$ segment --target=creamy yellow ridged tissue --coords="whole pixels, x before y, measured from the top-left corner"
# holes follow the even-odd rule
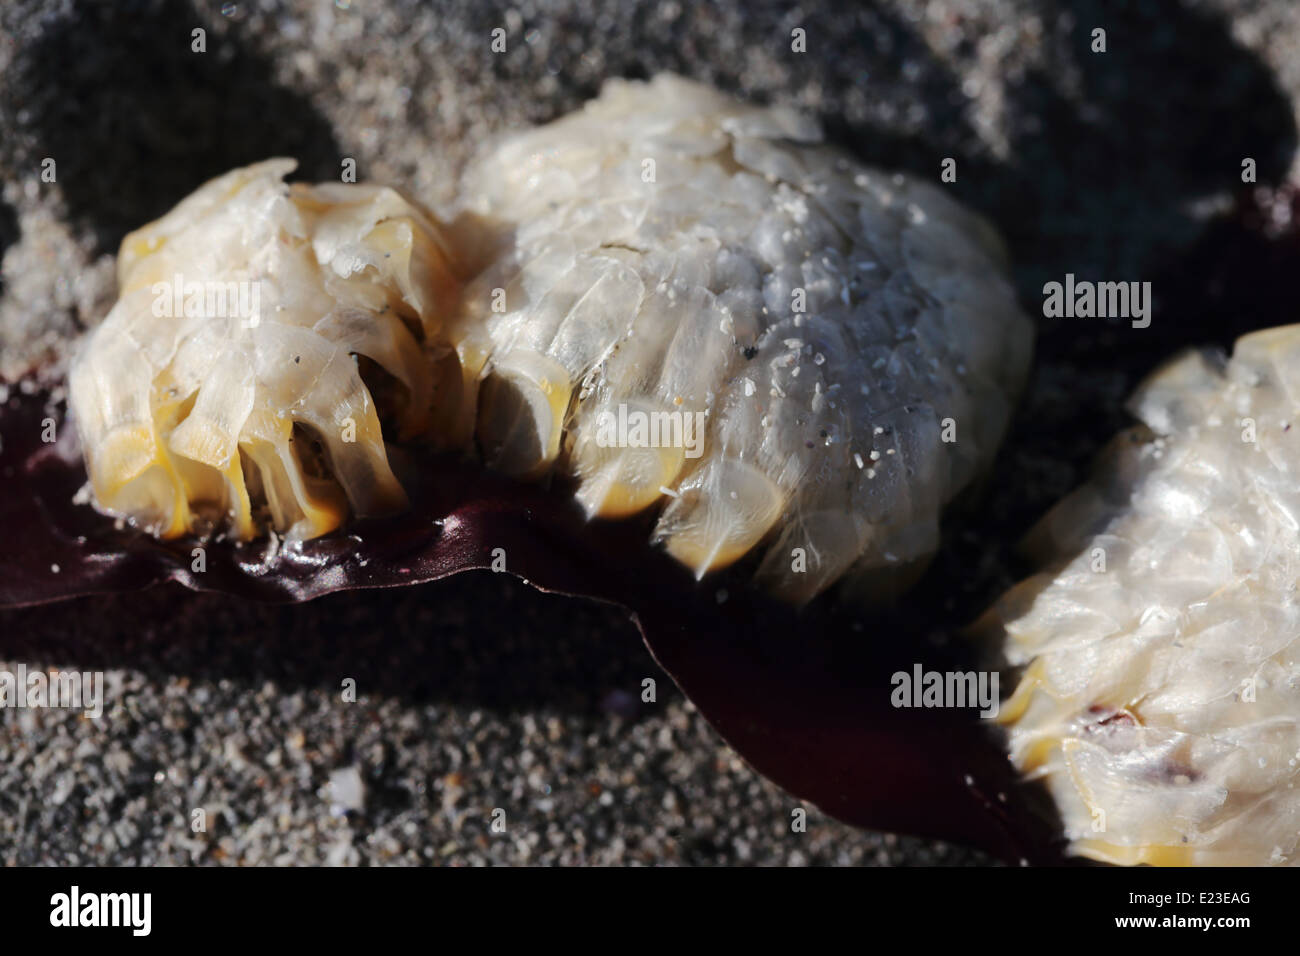
[[[1030,778],[1043,781],[1055,799],[1074,853],[1112,863],[1172,865],[1263,865],[1300,863],[1300,644],[1300,325],[1257,332],[1238,340],[1232,360],[1199,352],[1186,353],[1152,375],[1130,404],[1142,425],[1120,435],[1104,455],[1093,480],[1059,503],[1030,535],[1033,549],[1052,563],[1049,569],[1006,594],[989,618],[1011,664],[1025,668],[1019,686],[1003,710],[1013,762]]]
[[[402,434],[412,437],[429,428],[433,380],[426,344],[434,340],[457,291],[436,228],[424,214],[391,189],[365,185],[285,185],[282,180],[296,165],[292,160],[271,160],[212,179],[162,218],[125,237],[118,259],[119,301],[86,342],[70,373],[70,403],[82,440],[95,501],[106,512],[127,517],[165,538],[225,523],[244,539],[269,526],[299,539],[317,536],[338,527],[348,512],[373,514],[401,507],[405,496],[389,467],[375,401],[362,379],[355,356],[366,357],[399,383],[400,406],[390,409]]]
[[[161,220],[126,239],[120,259],[122,298],[91,340],[72,374],[72,405],[81,425],[97,504],[167,535],[194,529],[196,514],[225,513],[240,536],[255,534],[263,510],[273,526],[305,538],[338,525],[346,500],[361,514],[400,503],[367,382],[387,381],[383,399],[406,437],[424,434],[441,446],[476,448],[492,466],[532,480],[557,471],[575,478],[578,500],[594,519],[660,509],[654,538],[700,576],[762,549],[756,571],[765,588],[804,601],[845,576],[869,592],[874,578],[920,567],[937,545],[940,510],[991,461],[1030,358],[1031,328],[1007,282],[1000,243],[989,227],[931,183],[867,169],[822,143],[818,124],[789,110],[752,107],[675,76],[644,83],[613,81],[584,109],[555,123],[502,140],[466,172],[457,227],[444,229],[390,190],[369,186],[283,186],[284,160],[237,171],[204,187]],[[179,274],[212,283],[257,281],[262,289],[257,320],[155,315],[156,290]],[[460,291],[451,259],[476,266]],[[371,360],[364,381],[351,359],[354,353]],[[339,438],[347,421],[355,425],[355,441]]]

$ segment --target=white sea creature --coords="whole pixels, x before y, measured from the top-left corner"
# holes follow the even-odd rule
[[[351,508],[362,515],[400,508],[406,499],[389,467],[375,401],[359,373],[356,356],[364,356],[402,385],[390,412],[404,435],[415,436],[431,425],[433,366],[426,352],[456,297],[457,286],[434,224],[393,190],[369,185],[285,185],[281,180],[296,164],[283,158],[236,170],[210,181],[160,219],[125,237],[118,258],[119,299],[103,323],[91,332],[70,372],[70,404],[79,429],[96,503],[106,512],[131,518],[156,535],[175,536],[196,530],[198,524],[227,521],[232,531],[245,539],[259,533],[263,510],[272,528],[300,539],[335,529]]]
[[[987,622],[1001,635],[1009,663],[1025,668],[1018,689],[1003,708],[1012,760],[1026,775],[1044,782],[1055,799],[1074,853],[1114,863],[1256,865],[1300,862],[1300,597],[1300,427],[1300,325],[1257,332],[1239,340],[1231,357],[1190,351],[1156,372],[1139,388],[1130,405],[1142,425],[1119,435],[1103,458],[1094,478],[1051,511],[1030,536],[1034,550],[1051,563],[1049,570],[1017,586],[996,605]]]
[[[488,461],[521,475],[537,475],[557,467],[579,479],[578,497],[590,516],[617,517],[662,506],[654,537],[700,576],[765,546],[758,573],[765,586],[792,599],[806,599],[845,575],[866,588],[884,572],[921,565],[937,546],[940,510],[992,459],[1029,360],[1032,330],[1005,278],[1000,243],[988,225],[929,182],[867,169],[823,144],[817,123],[790,110],[749,106],[696,83],[665,74],[648,83],[614,80],[581,111],[502,142],[471,169],[464,191],[476,211],[503,230],[495,260],[467,289],[465,310],[449,330],[465,371],[465,408],[477,408],[477,435]]]
[[[675,76],[646,83],[614,81],[581,112],[502,141],[468,170],[457,227],[442,226],[392,191],[374,186],[281,186],[286,160],[249,167],[210,183],[159,222],[127,238],[119,262],[123,297],[89,342],[72,375],[72,397],[99,506],[168,535],[192,530],[198,505],[212,503],[243,537],[257,533],[263,500],[275,528],[303,538],[330,530],[343,518],[342,492],[359,513],[399,504],[368,383],[387,382],[382,403],[407,436],[480,451],[490,465],[533,480],[555,471],[576,477],[578,499],[593,519],[661,509],[654,537],[699,576],[763,548],[757,572],[766,587],[792,600],[807,599],[843,577],[869,592],[883,577],[916,571],[936,548],[940,510],[990,462],[1029,361],[1031,328],[1006,280],[1000,244],[990,228],[933,184],[867,169],[823,144],[817,123],[788,110],[752,107]],[[258,317],[155,315],[153,285],[180,274],[207,282],[256,281],[262,290]],[[295,421],[310,426],[319,454],[289,446]],[[348,354],[374,360],[364,379]]]

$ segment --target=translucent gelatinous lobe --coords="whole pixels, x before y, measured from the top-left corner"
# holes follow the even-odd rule
[[[1052,566],[1009,592],[990,615],[1011,664],[1024,667],[1022,681],[1004,710],[1012,759],[1025,774],[1045,782],[1057,804],[1074,853],[1116,863],[1255,865],[1300,863],[1300,661],[1296,656],[1300,627],[1300,481],[1300,325],[1259,331],[1238,340],[1232,359],[1193,351],[1170,362],[1145,382],[1130,403],[1142,425],[1116,438],[1092,481],[1062,501],[1034,530],[1029,541]]]
[[[430,347],[457,289],[436,225],[392,189],[363,185],[284,185],[293,160],[272,160],[211,180],[161,219],[127,236],[118,255],[119,300],[103,323],[91,333],[70,373],[70,401],[83,443],[96,504],[167,538],[221,522],[246,539],[269,527],[302,539],[337,528],[347,513],[371,514],[400,507],[406,499],[387,462],[379,413],[393,417],[399,434],[411,438],[429,429],[434,397]],[[389,376],[388,407],[379,407],[353,356],[363,356]]]

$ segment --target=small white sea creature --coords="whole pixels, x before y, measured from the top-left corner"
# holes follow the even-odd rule
[[[654,537],[700,576],[765,546],[758,576],[770,590],[804,600],[846,575],[867,588],[874,576],[923,563],[937,545],[940,510],[993,457],[1029,359],[1032,330],[1004,276],[1000,244],[988,225],[929,183],[867,169],[823,144],[817,123],[790,110],[749,106],[699,84],[665,74],[650,82],[610,81],[598,99],[555,123],[506,139],[471,168],[464,191],[476,212],[503,227],[496,260],[467,288],[464,312],[450,330],[472,391],[479,441],[490,462],[521,475],[536,475],[558,467],[578,477],[578,498],[591,516],[617,517],[662,506]]]
[[[1150,376],[1130,402],[1141,424],[1115,439],[1092,479],[1051,510],[1028,539],[1050,568],[1007,593],[989,615],[1011,664],[1025,668],[1018,688],[1003,708],[1012,760],[1028,777],[1044,781],[1056,801],[1074,853],[1114,863],[1252,865],[1300,862],[1300,604],[1300,429],[1293,427],[1300,407],[1300,325],[1259,331],[1237,341],[1232,359],[1200,352],[1186,353]]]
[[[406,499],[388,465],[375,399],[361,377],[355,356],[363,356],[401,385],[390,409],[402,434],[413,437],[431,425],[433,373],[427,350],[458,291],[434,224],[393,190],[369,185],[285,185],[281,180],[295,165],[292,160],[271,160],[214,178],[160,219],[125,237],[118,258],[119,299],[105,320],[91,332],[70,372],[70,403],[81,435],[95,501],[106,512],[130,518],[153,533],[170,537],[196,530],[196,524],[228,521],[232,531],[245,539],[260,532],[262,510],[273,528],[297,538],[315,537],[339,526],[349,508],[363,515],[399,508]]]

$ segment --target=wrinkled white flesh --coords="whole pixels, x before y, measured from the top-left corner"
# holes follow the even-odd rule
[[[991,459],[1027,365],[1031,332],[1004,276],[999,244],[989,227],[932,185],[865,169],[823,145],[817,123],[787,110],[750,107],[680,78],[661,76],[649,84],[614,81],[584,111],[505,141],[471,168],[464,185],[466,215],[445,231],[389,188],[335,184],[284,187],[290,161],[269,161],[213,180],[157,222],[126,238],[119,259],[121,298],[72,371],[72,396],[98,504],[165,535],[194,530],[197,514],[218,508],[244,537],[256,533],[261,519],[303,538],[332,529],[346,511],[380,511],[403,499],[388,466],[376,408],[351,356],[365,355],[400,383],[405,393],[400,437],[426,436],[446,447],[478,446],[491,464],[530,479],[561,469],[578,478],[578,500],[593,518],[661,509],[654,537],[700,577],[762,548],[757,572],[765,588],[804,601],[844,576],[861,586],[924,561],[937,545],[939,511]],[[151,315],[150,288],[179,274],[203,281],[262,281],[259,323]],[[600,424],[624,409],[667,427],[658,444],[608,446]],[[293,443],[295,422],[308,427],[328,461],[329,475],[316,474],[317,451]],[[479,278],[460,294],[444,234],[454,237],[456,260]]]
[[[823,145],[817,123],[786,110],[754,108],[674,76],[647,83],[613,81],[583,111],[506,140],[471,169],[464,189],[474,210],[504,235],[498,258],[468,287],[464,312],[450,333],[467,369],[458,406],[478,410],[478,440],[490,463],[532,477],[560,466],[579,478],[578,498],[592,516],[617,517],[662,504],[656,538],[700,576],[766,545],[759,575],[766,587],[792,599],[807,599],[846,573],[858,579],[923,560],[936,546],[939,511],[992,457],[1028,362],[1031,331],[1004,276],[997,239],[985,224],[932,185],[863,168]],[[706,415],[701,458],[678,449],[600,446],[601,412],[634,411]],[[942,441],[940,422],[954,419],[956,442]],[[794,313],[792,291],[805,290],[806,312]]]
[[[434,341],[458,290],[434,224],[393,190],[370,185],[284,185],[293,160],[271,160],[224,175],[204,185],[164,217],[126,237],[118,259],[121,299],[84,345],[70,375],[70,400],[82,439],[98,506],[167,537],[195,530],[200,516],[226,524],[242,538],[257,534],[264,524],[295,537],[317,536],[339,525],[349,507],[358,514],[384,512],[406,500],[389,467],[375,404],[358,371],[355,354],[372,359],[406,389],[399,426],[406,437],[422,433],[432,425],[433,367],[425,345]],[[259,282],[257,314],[156,315],[155,302],[179,274],[185,282]],[[329,475],[315,475],[314,452],[295,443],[294,423],[308,426],[324,448]]]
[[[1004,708],[1012,758],[1025,773],[1047,782],[1076,853],[1117,863],[1253,865],[1300,863],[1300,597],[1300,325],[1257,332],[1238,341],[1232,361],[1191,352],[1155,373],[1134,396],[1131,408],[1144,425],[1116,438],[1091,482],[1069,496],[1044,518],[1030,539],[1054,567],[1009,592],[991,614],[1011,663],[1027,667],[1013,700]]]

